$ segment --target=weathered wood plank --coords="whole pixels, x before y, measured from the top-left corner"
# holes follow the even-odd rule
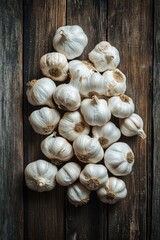
[[[91,196],[90,202],[85,206],[74,208],[70,203],[66,202],[66,240],[70,240],[74,239],[79,240],[91,240],[95,239],[99,240],[103,239],[107,239],[107,206],[102,204],[97,198],[95,192]],[[84,30],[88,37],[88,44],[84,52],[80,58],[84,60],[88,58],[88,54],[94,47],[97,43],[101,41],[106,39],[107,17],[107,1],[102,0],[98,1],[94,0],[89,0],[85,1],[81,0],[77,0],[73,1],[69,0],[67,2],[67,24],[72,25],[76,24],[81,26]]]
[[[13,5],[11,0],[2,0],[0,6],[0,47],[1,51],[0,64],[0,102],[1,106],[0,117],[0,133],[1,137],[0,146],[0,216],[0,239],[7,240],[11,239],[15,240],[19,240],[23,239],[23,165],[23,127],[22,104],[23,81],[22,80],[23,75],[22,72],[22,61],[23,39],[22,31],[23,27],[23,10],[22,1],[15,0]]]
[[[61,25],[65,25],[66,17],[66,0],[59,1],[57,0],[54,1],[50,0],[41,1],[37,0],[33,1],[29,0],[24,2],[24,81],[25,85],[29,80],[42,77],[39,66],[39,62],[42,55],[53,50],[52,43],[52,39],[56,29]],[[25,235],[26,239],[34,240],[37,239],[41,240],[58,239],[64,239],[64,208],[63,189],[59,187],[52,191],[42,194],[25,189]],[[29,124],[28,119],[29,114],[35,109],[27,101],[25,96],[24,98],[24,105],[25,123],[24,127],[25,131],[25,167],[29,161],[30,162],[34,161],[40,158],[43,159],[47,159],[42,154],[40,150],[40,143],[44,137],[34,133]]]
[[[137,113],[141,115],[144,121],[145,130],[148,136],[147,140],[144,141],[137,137],[131,138],[132,139],[123,138],[123,140],[129,144],[135,153],[136,159],[132,174],[123,178],[126,183],[128,190],[128,197],[123,201],[114,206],[109,206],[108,233],[108,238],[111,240],[124,239],[147,239],[147,232],[150,226],[147,223],[148,213],[147,208],[149,203],[147,199],[150,195],[148,184],[148,179],[147,179],[150,169],[146,169],[150,166],[151,136],[151,121],[152,99],[151,89],[152,77],[152,39],[153,35],[152,18],[152,0],[122,1],[114,1],[108,0],[108,38],[109,42],[118,48],[121,56],[121,63],[119,68],[127,75],[127,94],[131,96],[135,103]]]
[[[153,192],[152,193],[152,229],[151,238],[152,240],[156,240],[160,239],[160,227],[159,229],[160,221],[160,210],[159,212],[160,204],[160,153],[159,149],[160,143],[160,2],[159,0],[155,0],[154,3],[154,58],[153,79],[153,134],[154,132],[153,139],[154,143],[153,156],[153,179],[152,184],[153,182],[152,188]]]

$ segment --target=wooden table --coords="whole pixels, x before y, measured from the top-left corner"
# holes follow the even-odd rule
[[[0,92],[1,109],[0,126],[1,143],[0,160],[0,240],[7,240],[60,240],[64,239],[69,240],[141,240],[145,239],[160,240],[160,234],[160,142],[160,38],[160,0],[108,0],[28,0],[24,1],[18,0],[1,0],[0,24],[1,22],[0,47],[1,51]],[[41,78],[42,74],[39,68],[39,62],[41,55],[53,51],[52,39],[56,29],[60,26],[68,24],[80,24],[88,36],[89,42],[81,58],[87,58],[87,54],[100,40],[107,40],[119,50],[121,57],[121,62],[119,68],[127,75],[127,94],[133,98],[136,108],[136,112],[143,117],[148,138],[144,141],[137,137],[124,140],[134,149],[136,160],[132,174],[123,178],[128,188],[128,195],[126,199],[113,206],[100,203],[93,192],[91,200],[86,206],[76,208],[66,201],[66,190],[61,187],[47,193],[39,193],[28,190],[24,184],[23,169],[30,162],[44,157],[40,150],[40,143],[43,138],[32,131],[28,121],[28,116],[35,108],[28,104],[25,94],[26,90],[26,84],[29,80]]]

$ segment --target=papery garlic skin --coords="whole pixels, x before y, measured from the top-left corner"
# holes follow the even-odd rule
[[[74,141],[77,137],[81,135],[85,135],[89,134],[90,130],[90,129],[89,125],[85,122],[81,114],[77,111],[73,112],[66,112],[60,121],[59,124],[58,130],[59,134],[65,138],[70,141]]]
[[[123,119],[120,120],[120,128],[123,135],[129,137],[133,136],[138,135],[143,139],[147,138],[146,137],[146,135],[143,129],[143,121],[141,117],[137,114],[134,113],[132,114],[127,118]]]
[[[117,143],[113,143],[105,152],[104,157],[104,163],[107,168],[113,175],[118,176],[123,176],[127,175],[132,171],[132,167],[134,163],[134,158],[135,160],[134,154],[132,150],[128,144],[121,142],[115,142]]]
[[[68,199],[70,203],[76,206],[87,204],[90,199],[90,190],[84,187],[81,183],[77,182],[68,187],[67,194]]]
[[[105,93],[104,79],[102,75],[100,73],[96,72],[95,72],[90,75],[91,76],[85,77],[80,77],[79,84],[79,90],[82,97],[86,97],[90,98],[94,96],[94,95],[99,96],[104,95]]]
[[[77,110],[80,106],[81,102],[81,98],[78,90],[74,87],[68,84],[62,84],[57,87],[54,95],[53,96],[54,100],[60,109],[66,110],[69,111],[73,111]]]
[[[98,99],[97,96],[93,96],[92,99],[84,99],[81,103],[81,105],[80,109],[83,116],[85,120],[89,125],[94,126],[101,126],[103,125],[110,120],[111,116],[111,113],[108,107],[107,101],[103,99]]]
[[[25,176],[25,180],[27,187],[33,190],[40,192],[49,191],[55,188],[56,184],[56,180],[55,179],[57,171],[57,167],[50,163],[44,160],[39,160],[32,162],[27,165],[24,172]]]
[[[70,163],[66,163],[57,173],[56,176],[56,180],[59,185],[64,186],[68,186],[75,182],[79,177],[81,170],[81,169],[80,165],[74,162],[68,162]]]
[[[55,163],[57,165],[62,164],[60,163],[65,162],[71,159],[73,155],[73,150],[71,144],[65,139],[61,137],[56,137],[56,133],[54,133],[50,135],[41,142],[41,150],[44,155],[51,160],[51,162]]]
[[[76,156],[81,162],[88,163],[96,163],[102,160],[104,153],[103,149],[100,144],[98,140],[87,135],[80,135],[73,143],[73,148]]]
[[[82,171],[79,178],[81,183],[87,188],[90,190],[96,190],[106,183],[108,179],[108,172],[105,166],[101,164],[87,164]]]
[[[52,97],[55,92],[56,88],[56,86],[54,82],[51,79],[47,78],[42,78],[38,80],[33,80],[27,83],[28,88],[27,89],[26,93],[29,103],[35,106],[46,105],[53,108],[55,107],[52,101]]]
[[[93,63],[95,67],[99,72],[103,72],[107,70],[115,69],[119,64],[120,62],[120,58],[118,50],[114,47],[109,44],[109,43],[105,41],[101,41],[103,42],[98,43],[95,47],[89,54],[89,60]]]
[[[55,52],[51,52],[53,53],[48,53],[42,56],[40,60],[40,68],[43,74],[48,77],[56,81],[63,81],[67,78],[68,74],[67,75],[68,69],[68,63],[66,58],[63,54]]]
[[[68,58],[66,59],[73,59],[81,55],[88,42],[88,39],[82,28],[80,26],[76,25],[71,26],[67,25],[68,26],[63,26],[57,29],[57,30],[53,39],[53,46],[56,50],[57,51],[63,54]]]
[[[110,177],[104,186],[103,186],[97,190],[97,194],[99,199],[104,203],[114,204],[119,201],[123,199],[127,196],[127,191],[126,186],[124,181],[115,177]]]
[[[29,117],[29,121],[31,125],[35,132],[43,135],[47,135],[52,133],[57,126],[59,121],[60,121],[60,115],[58,111],[57,110],[46,107],[44,107],[38,110],[33,111]]]
[[[98,126],[94,126],[92,129],[92,135],[93,137],[98,139],[102,147],[105,149],[108,147],[113,143],[117,141],[118,141],[121,136],[121,132],[120,131],[116,126],[115,124],[109,121],[110,122],[108,122],[104,125],[100,127]]]
[[[108,101],[108,106],[113,116],[120,118],[124,118],[128,117],[134,112],[135,108],[134,104],[131,98],[126,95],[122,95],[118,96],[115,96],[111,97]]]
[[[115,69],[113,70],[108,70],[103,73],[105,87],[106,89],[105,95],[109,97],[113,96],[118,95],[124,94],[126,90],[126,77],[119,69]]]

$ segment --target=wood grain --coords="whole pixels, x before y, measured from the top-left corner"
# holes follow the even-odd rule
[[[152,225],[151,238],[152,240],[156,239],[160,239],[160,230],[159,226],[160,222],[160,210],[159,212],[160,204],[160,153],[159,149],[160,143],[160,53],[160,14],[159,16],[160,10],[160,1],[156,0],[155,2],[154,11],[154,53],[153,84],[153,134],[154,132],[153,139],[154,144],[153,153],[153,169],[152,190]]]
[[[2,0],[0,6],[0,47],[1,51],[0,60],[0,102],[1,106],[0,117],[0,134],[1,138],[0,145],[0,215],[0,239],[7,240],[11,239],[15,240],[19,240],[23,239],[23,225],[24,221],[23,214],[23,126],[22,103],[23,81],[22,76],[22,61],[23,37],[22,33],[23,25],[23,15],[22,2],[17,0],[14,1],[14,5],[10,0]]]
[[[91,194],[91,199],[89,203],[85,206],[74,208],[70,203],[66,202],[66,240],[74,240],[72,239],[81,240],[89,240],[98,239],[96,240],[106,239],[107,235],[107,206],[102,204],[97,198],[95,192]],[[86,0],[88,1],[77,0],[73,1],[69,0],[67,3],[67,24],[72,25],[76,24],[81,26],[84,30],[88,37],[88,44],[85,50],[80,59],[88,59],[88,54],[94,47],[97,43],[103,40],[106,40],[107,20],[107,1]]]
[[[150,139],[151,135],[151,121],[152,99],[150,94],[152,90],[151,86],[152,80],[152,48],[153,44],[152,40],[153,36],[152,17],[152,1],[148,0],[136,1],[112,1],[108,0],[108,38],[109,42],[118,48],[121,56],[121,63],[119,67],[127,76],[127,94],[132,97],[135,103],[136,111],[144,120],[144,128],[147,133],[148,139],[144,141],[137,137],[131,138],[122,138],[122,140],[128,143],[135,153],[135,162],[133,172],[128,176],[122,178],[126,183],[128,191],[128,197],[123,201],[114,206],[109,206],[108,227],[108,239],[112,240],[123,239],[137,240],[138,239],[146,239],[149,226],[147,222],[148,211],[147,207],[149,203],[148,200],[150,196],[148,185],[148,174],[149,176],[148,162],[151,161],[150,155],[151,147],[151,143]]]
[[[42,77],[39,66],[39,63],[41,56],[48,52],[53,51],[52,43],[52,39],[56,29],[60,26],[66,24],[66,4],[64,0],[60,1],[56,0],[55,1],[49,0],[41,1],[37,0],[33,1],[29,0],[24,2],[24,85],[30,80]],[[41,240],[58,239],[64,239],[64,204],[63,189],[59,187],[52,191],[47,193],[38,193],[27,190],[25,186],[25,238],[32,240],[38,239]],[[24,97],[24,109],[25,119],[24,123],[25,135],[25,167],[30,162],[40,159],[47,159],[42,154],[40,150],[40,143],[44,137],[34,133],[29,124],[28,119],[30,112],[37,108],[30,106],[26,99],[25,94],[26,88],[25,86]]]

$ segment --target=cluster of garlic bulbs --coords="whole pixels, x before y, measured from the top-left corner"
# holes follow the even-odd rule
[[[113,204],[127,196],[127,189],[124,181],[118,177],[130,175],[135,160],[135,156],[130,146],[126,143],[119,141],[121,134],[127,137],[138,135],[145,140],[146,135],[143,129],[143,120],[138,114],[134,113],[135,107],[131,98],[125,94],[126,88],[126,76],[117,67],[120,62],[120,58],[118,50],[105,41],[98,43],[88,56],[90,60],[84,61],[77,60],[73,59],[81,55],[88,42],[88,38],[80,26],[75,25],[73,26],[63,26],[58,29],[53,39],[53,47],[57,52],[48,53],[41,57],[40,62],[40,67],[44,77],[38,80],[33,80],[27,83],[28,88],[26,92],[29,103],[36,106],[42,106],[40,109],[33,111],[29,117],[29,121],[36,134],[49,135],[42,140],[40,147],[42,152],[49,161],[43,160],[39,160],[29,163],[25,169],[25,176],[26,184],[30,189],[41,192],[54,189],[57,183],[68,188],[67,193],[69,202],[76,206],[85,204],[89,201],[91,191],[95,191],[99,199],[104,203]],[[112,122],[111,117],[119,118],[119,126]],[[68,83],[63,81],[70,79]]]

